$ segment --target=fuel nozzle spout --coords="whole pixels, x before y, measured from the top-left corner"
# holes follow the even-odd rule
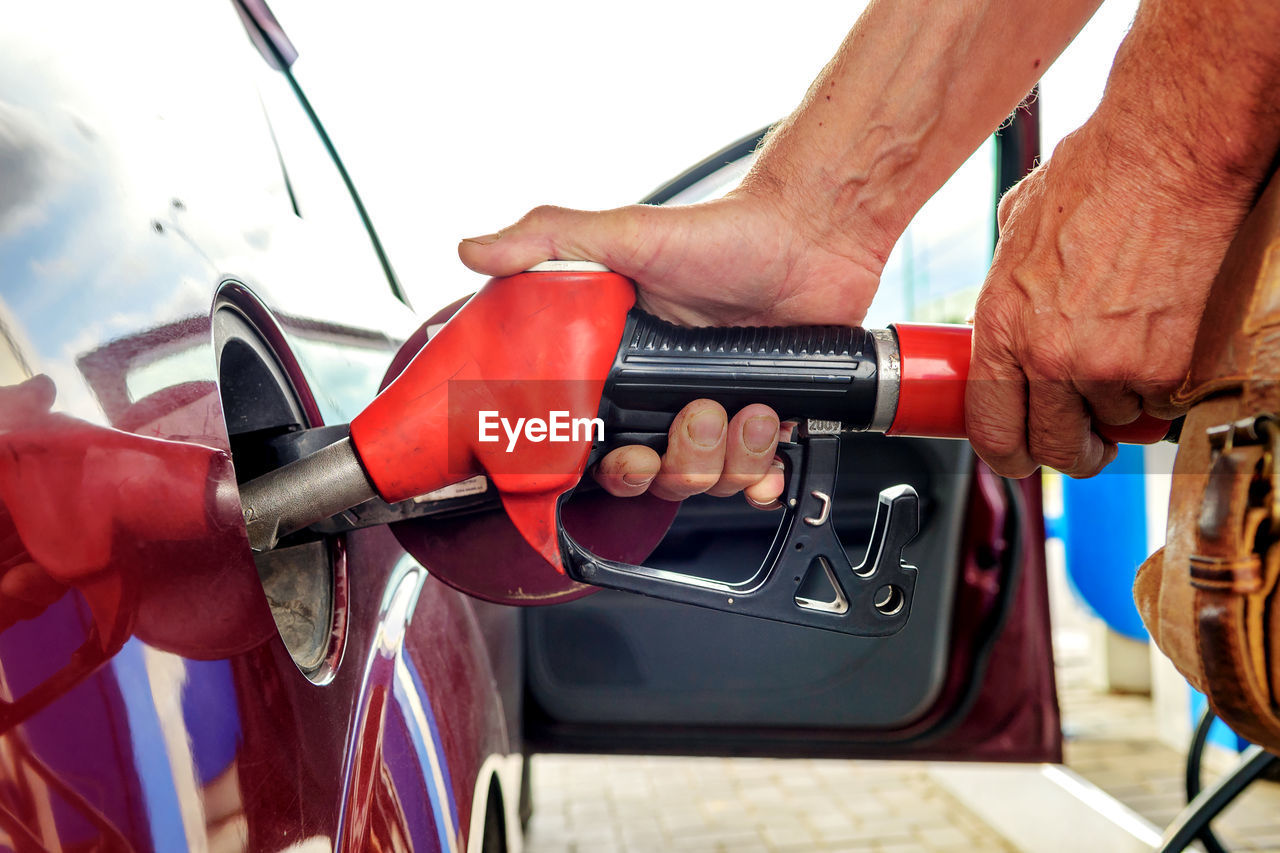
[[[543,441],[518,454],[480,434],[476,425],[481,412],[516,417],[556,412],[574,420],[594,417],[635,295],[631,281],[593,266],[589,269],[560,269],[491,280],[425,343],[399,375],[351,422],[347,437],[241,486],[242,507],[252,549],[268,551],[286,536],[371,501],[375,511],[360,513],[347,527],[369,527],[376,519],[399,520],[452,506],[440,491],[484,475],[487,495],[497,498],[526,541],[552,566],[561,570],[556,529],[556,501],[576,486],[585,469],[593,443],[589,434],[564,442]]]
[[[251,548],[256,552],[268,551],[276,547],[280,539],[376,497],[377,493],[363,467],[349,438],[344,438],[240,486],[241,505]]]

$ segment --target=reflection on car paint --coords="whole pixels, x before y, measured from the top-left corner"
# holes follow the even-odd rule
[[[238,766],[244,735],[237,705],[237,674],[228,658],[263,647],[275,633],[248,550],[228,454],[196,443],[156,439],[99,426],[51,410],[57,392],[50,379],[40,376],[0,390],[0,752],[2,772],[21,783],[16,801],[1,797],[0,831],[31,845],[96,840],[112,848],[180,849],[219,837],[240,848],[250,837],[241,786],[255,774]],[[401,557],[388,578],[363,678],[345,781],[339,838],[349,850],[376,842],[390,849],[460,850],[459,817],[449,765],[422,680],[404,653],[405,636],[428,574],[411,558]],[[104,789],[93,779],[119,779],[126,772],[133,782]],[[76,816],[42,825],[41,816],[57,812]],[[83,769],[96,763],[112,764],[86,779]],[[147,410],[162,421],[167,413],[152,400]],[[403,796],[418,788],[423,800],[405,803]],[[81,520],[75,535],[68,535],[67,519]]]
[[[448,764],[444,754],[436,719],[422,681],[411,659],[407,658],[402,650],[397,654],[394,693],[402,713],[402,723],[411,740],[418,761],[419,771],[428,781],[427,790],[433,813],[440,816],[435,827],[442,849],[457,850],[459,837],[458,810]]]
[[[224,282],[242,282],[275,317],[301,368],[290,380],[313,390],[324,418],[338,423],[375,394],[387,361],[416,321],[392,296],[363,229],[341,208],[342,190],[323,157],[297,160],[298,146],[317,144],[284,79],[261,63],[227,0],[176,5],[156,0],[112,4],[44,3],[13,7],[0,38],[0,374],[3,460],[0,537],[0,849],[329,850],[339,838],[345,764],[373,710],[354,702],[364,692],[379,693],[391,735],[363,757],[377,790],[366,835],[348,834],[357,850],[378,839],[410,839],[417,849],[466,848],[476,782],[490,758],[512,753],[495,677],[470,603],[431,578],[423,577],[414,622],[428,622],[402,650],[433,694],[416,697],[430,720],[434,701],[441,731],[411,746],[416,717],[393,684],[394,670],[370,672],[379,601],[404,553],[386,530],[358,531],[343,545],[353,573],[344,665],[323,688],[301,675],[278,637],[244,537],[212,339],[211,310]],[[447,647],[419,657],[414,648],[438,644],[438,624],[457,626]],[[445,769],[440,810],[424,806],[440,788],[427,755]],[[301,206],[295,211],[282,167],[286,163]]]
[[[196,444],[160,440],[100,427],[49,410],[54,398],[51,381],[39,375],[21,385],[0,388],[0,405],[5,412],[0,429],[0,514],[13,532],[7,537],[0,588],[0,628],[37,616],[73,587],[86,604],[92,621],[90,637],[73,657],[81,673],[54,677],[56,683],[72,685],[115,652],[131,634],[138,633],[155,646],[195,657],[231,655],[264,641],[272,635],[256,575],[244,549],[244,534],[235,493],[225,489],[231,462],[226,453]],[[9,698],[0,714],[0,731],[7,730],[53,698],[48,690]],[[197,591],[214,587],[221,592],[214,598]],[[78,521],[74,535],[67,530],[68,519]]]
[[[225,681],[226,661],[201,662],[260,647],[275,633],[246,546],[235,493],[226,489],[231,463],[226,453],[200,445],[134,435],[50,411],[57,391],[45,375],[18,385],[0,388],[0,735],[14,778],[28,780],[26,801],[10,805],[10,821],[68,807],[91,825],[97,837],[124,846],[128,826],[163,849],[186,812],[168,764],[180,751],[166,718],[193,708],[197,725],[212,736],[190,741],[220,748],[199,753],[207,804],[221,822],[240,810],[223,779],[235,751],[226,746],[238,733],[237,710],[216,700],[235,694],[216,690],[210,701],[159,707],[153,701],[153,682],[167,672],[180,693],[183,683],[205,690],[214,680],[187,680],[186,666],[205,666]],[[101,789],[83,774],[95,754],[110,764],[113,751],[129,744],[139,784],[149,794],[144,816],[129,808],[128,797],[101,799]],[[4,827],[12,837],[42,837],[19,823]],[[129,722],[130,738],[111,728],[120,710]],[[85,714],[104,703],[119,710]]]

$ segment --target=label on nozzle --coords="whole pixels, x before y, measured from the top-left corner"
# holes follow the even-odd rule
[[[582,260],[548,260],[535,265],[524,272],[611,272],[610,268],[601,263]]]
[[[483,475],[478,475],[423,495],[413,498],[413,502],[417,504],[430,503],[482,494],[489,490],[489,480]]]

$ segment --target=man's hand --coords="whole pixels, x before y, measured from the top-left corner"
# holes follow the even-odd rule
[[[886,252],[863,247],[854,240],[814,242],[827,227],[787,204],[778,194],[755,191],[748,186],[723,199],[685,207],[632,206],[600,213],[541,207],[498,234],[462,241],[459,256],[473,269],[491,275],[512,275],[547,259],[588,259],[600,262],[637,282],[639,306],[665,319],[689,325],[773,325],[860,322],[874,294]],[[751,405],[732,415],[711,400],[696,400],[684,408],[672,425],[665,455],[641,446],[618,448],[603,459],[593,475],[609,493],[627,498],[647,491],[673,502],[702,492],[724,497],[743,491],[754,505],[771,508],[783,489],[781,469],[773,464],[780,433],[778,415],[764,405]]]
[[[597,213],[545,206],[532,211],[515,224],[495,234],[462,240],[457,251],[465,264],[477,272],[497,276],[515,274],[549,259],[597,261],[637,282],[640,307],[664,319],[689,326],[728,325],[795,325],[819,323],[858,324],[864,315],[876,290],[889,245],[871,246],[854,234],[826,240],[829,225],[820,210],[804,210],[766,187],[754,188],[749,184],[724,198],[696,205],[665,207],[635,205]],[[754,183],[766,183],[758,174]]]
[[[1280,12],[1232,0],[1212,9],[1193,2],[1146,0],[1116,60],[1103,101],[1091,120],[1060,144],[1052,157],[1001,200],[1001,239],[975,311],[974,346],[966,404],[967,430],[975,450],[1000,474],[1022,477],[1044,464],[1074,476],[1093,476],[1117,453],[1091,430],[1094,423],[1125,425],[1144,411],[1167,418],[1177,414],[1169,399],[1186,375],[1206,298],[1228,245],[1268,173],[1280,140],[1280,111],[1272,94],[1280,73]]]
[[[1042,464],[1074,476],[1093,476],[1115,457],[1116,448],[1092,431],[1094,422],[1117,425],[1133,422],[1144,410],[1161,417],[1175,416],[1169,400],[1188,370],[1191,348],[1211,282],[1243,210],[1209,209],[1201,195],[1150,185],[1149,165],[1129,162],[1115,151],[1104,155],[1106,130],[1087,127],[1065,140],[1051,158],[1003,198],[998,212],[1002,238],[975,311],[974,349],[967,393],[967,431],[975,450],[994,470],[1006,476],[1025,477]]]
[[[633,446],[616,449],[605,457],[594,472],[595,479],[611,494],[627,498],[647,491],[665,500],[678,501],[702,492],[723,498],[742,491],[749,502],[761,508],[771,508],[783,489],[781,462],[775,462],[775,453],[779,439],[790,433],[790,425],[780,427],[777,415],[769,407],[757,404],[745,407],[730,420],[721,406],[709,399],[691,402],[678,414],[669,432],[667,452],[661,457],[648,447]]]

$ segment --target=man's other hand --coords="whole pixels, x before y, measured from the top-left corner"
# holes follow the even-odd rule
[[[1144,411],[1166,419],[1179,413],[1169,400],[1187,373],[1197,329],[1215,273],[1249,202],[1206,185],[1195,173],[1182,173],[1151,146],[1122,144],[1128,128],[1097,116],[1062,142],[1052,157],[1001,199],[998,217],[1002,236],[975,310],[972,362],[966,400],[967,433],[977,453],[1002,476],[1026,477],[1042,465],[1076,477],[1091,477],[1116,457],[1116,447],[1096,434],[1094,424],[1122,425],[1134,421]]]

